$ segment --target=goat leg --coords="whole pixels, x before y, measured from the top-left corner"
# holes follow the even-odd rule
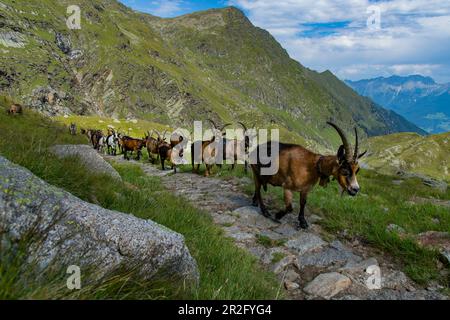
[[[260,179],[255,178],[255,193],[253,199],[253,205],[255,206],[259,206],[261,211],[261,214],[266,217],[270,217],[270,214],[264,204],[262,199],[261,192],[261,184],[259,180]]]
[[[307,201],[307,193],[305,192],[301,192],[300,195],[300,212],[298,218],[298,225],[297,229],[307,229],[309,226],[305,218],[305,208]]]
[[[287,214],[292,212],[293,210],[292,202],[293,196],[293,192],[287,189],[284,189],[284,193],[285,209],[278,212],[275,217],[277,221],[281,219]]]

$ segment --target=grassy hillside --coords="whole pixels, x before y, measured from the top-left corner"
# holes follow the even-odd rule
[[[56,144],[75,144],[88,142],[83,136],[70,136],[67,129],[56,122],[30,111],[21,116],[8,116],[4,110],[10,101],[0,97],[0,154],[12,161],[31,170],[36,175],[50,183],[66,190],[86,201],[100,205],[106,208],[131,214],[144,219],[151,219],[184,235],[191,253],[198,263],[201,276],[200,288],[190,288],[180,287],[169,275],[165,275],[158,281],[143,281],[130,271],[110,275],[98,283],[83,284],[82,290],[75,292],[67,290],[65,272],[57,273],[44,273],[39,281],[29,276],[33,274],[24,262],[26,258],[23,254],[2,248],[4,242],[0,241],[0,299],[250,299],[278,299],[279,289],[274,276],[261,268],[254,257],[235,246],[231,239],[226,238],[210,217],[167,192],[158,179],[148,177],[138,168],[131,165],[116,166],[125,183],[120,183],[107,176],[94,175],[86,170],[77,159],[71,158],[60,160],[47,151],[49,146]],[[24,247],[29,247],[31,243],[24,243]]]
[[[118,118],[136,117],[141,119],[172,126],[191,124],[192,120],[211,118],[222,123],[235,120],[243,120],[250,126],[279,127],[289,140],[303,143],[312,148],[328,147],[339,142],[336,135],[324,122],[332,118],[349,131],[356,124],[368,135],[382,134],[400,131],[421,131],[402,118],[385,111],[356,95],[332,75],[317,74],[291,59],[286,52],[269,33],[253,26],[242,12],[234,8],[201,12],[173,19],[163,19],[135,12],[114,1],[98,0],[93,1],[81,0],[76,3],[81,7],[82,23],[81,30],[68,30],[65,19],[67,6],[73,4],[70,0],[19,1],[4,0],[0,20],[2,27],[1,36],[12,40],[0,43],[0,91],[48,115],[60,115],[69,114],[106,116]]]
[[[386,173],[395,173],[399,170],[430,176],[436,179],[450,181],[450,133],[435,135],[424,137],[411,133],[404,133],[372,138],[368,139],[369,156],[365,161],[370,167]]]

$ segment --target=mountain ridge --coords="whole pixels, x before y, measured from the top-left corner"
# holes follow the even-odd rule
[[[334,149],[339,141],[332,129],[325,126],[327,120],[334,120],[350,134],[356,125],[361,129],[363,138],[368,135],[379,135],[401,131],[410,131],[422,133],[420,129],[398,116],[356,95],[333,76],[320,74],[303,66],[291,58],[286,51],[269,32],[254,26],[242,12],[234,7],[207,11],[166,19],[134,11],[115,1],[79,1],[82,17],[82,30],[68,30],[65,23],[68,1],[35,0],[20,4],[11,0],[1,0],[6,9],[1,12],[0,22],[4,28],[1,34],[21,44],[21,48],[0,44],[0,49],[7,54],[0,56],[0,91],[47,115],[86,114],[124,118],[135,117],[170,125],[187,125],[193,121],[211,118],[220,123],[241,120],[250,126],[279,128],[283,139],[301,143],[316,150]],[[328,88],[325,82],[332,84],[333,88]]]

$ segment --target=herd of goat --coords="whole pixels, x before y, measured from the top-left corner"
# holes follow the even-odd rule
[[[145,137],[141,139],[130,137],[110,127],[105,135],[102,130],[94,129],[81,129],[80,133],[87,136],[94,149],[101,153],[115,156],[121,153],[126,160],[130,160],[130,154],[136,153],[135,160],[140,160],[142,156],[142,149],[146,149],[151,163],[161,162],[162,170],[165,170],[165,166],[166,160],[170,162],[175,173],[176,173],[176,165],[174,160],[174,151],[181,159],[183,156],[183,148],[176,149],[185,139],[181,134],[175,133],[171,134],[169,143],[166,138],[167,130],[162,134],[156,130],[147,133]],[[248,152],[249,142],[249,138],[245,136],[244,151],[237,139],[228,140],[225,136],[224,129],[231,124],[228,124],[219,129],[213,120],[207,120],[213,124],[215,132],[221,132],[224,149],[223,160],[230,159],[237,160],[239,152]],[[193,171],[198,173],[200,164],[195,165],[194,156],[194,148],[198,145],[202,155],[201,162],[206,164],[206,170],[205,175],[209,176],[212,165],[204,159],[207,158],[215,158],[215,151],[216,135],[209,140],[193,142],[191,148]],[[76,124],[73,123],[69,126],[69,130],[72,135],[77,135],[77,129]],[[246,126],[240,122],[239,123],[246,132]],[[246,161],[245,171],[247,171],[248,165]],[[231,169],[235,169],[235,164],[233,164]]]
[[[271,219],[278,221],[293,210],[293,192],[300,192],[300,211],[298,217],[298,228],[307,229],[308,224],[305,218],[305,208],[308,195],[317,184],[325,188],[332,179],[337,181],[342,194],[355,196],[361,191],[356,177],[360,170],[359,161],[367,152],[359,153],[359,142],[357,129],[355,128],[356,143],[353,149],[343,130],[332,122],[327,122],[340,136],[342,143],[336,155],[325,156],[311,151],[299,145],[278,142],[278,149],[275,154],[271,154],[271,142],[258,145],[252,152],[256,152],[256,163],[251,163],[255,189],[253,197],[253,205],[260,207],[262,214]],[[143,147],[147,149],[150,161],[154,163],[159,157],[164,171],[166,159],[172,162],[172,167],[176,173],[176,165],[172,160],[174,150],[182,157],[183,149],[175,148],[185,139],[180,135],[172,135],[168,143],[164,135],[156,131],[150,132],[142,139],[133,138],[119,133],[110,128],[105,136],[100,130],[87,130],[81,129],[82,133],[88,136],[94,148],[99,151],[114,155],[120,150],[125,158],[129,160],[128,152],[135,153],[138,161],[141,157]],[[217,149],[218,135],[214,135],[210,140],[194,141],[191,146],[192,162],[192,169],[194,173],[198,173],[200,163],[204,163],[206,167],[205,175],[208,176],[214,163],[205,161],[208,158],[214,158]],[[243,123],[239,123],[243,128],[245,133],[243,142],[236,139],[228,139],[223,131],[229,124],[221,128],[217,127],[213,121],[209,120],[217,131],[221,133],[220,144],[223,149],[223,158],[236,160],[240,151],[248,157],[250,142],[246,127]],[[267,191],[267,185],[284,188],[285,209],[280,211],[272,218],[263,202],[261,194],[261,188]],[[271,162],[276,162],[277,172],[270,174],[263,174],[262,169],[270,165],[261,161],[260,154],[263,147]],[[200,150],[200,158],[194,159],[194,150]],[[76,127],[73,123],[70,128],[71,134],[76,134]],[[247,171],[248,164],[246,159],[245,170]]]
[[[139,139],[128,136],[110,128],[105,135],[101,130],[93,129],[81,129],[81,134],[86,135],[91,143],[94,149],[102,153],[115,156],[121,153],[126,160],[130,160],[130,155],[136,154],[136,160],[140,160],[142,156],[142,149],[146,148],[148,152],[150,161],[154,163],[159,159],[161,160],[162,168],[165,171],[165,161],[171,159],[171,150],[182,141],[181,135],[178,140],[171,139],[170,143],[167,142],[165,137],[166,133],[162,134],[155,130],[151,133],[149,131],[144,138]],[[72,135],[76,134],[76,124],[70,124],[70,131]],[[152,137],[156,133],[157,137]]]
[[[305,218],[305,208],[308,195],[317,184],[323,187],[327,186],[333,177],[337,182],[343,196],[344,193],[354,197],[361,191],[356,177],[360,170],[359,161],[367,152],[360,153],[358,133],[355,127],[355,135],[356,141],[353,149],[343,130],[331,121],[326,123],[336,130],[341,139],[342,143],[336,155],[330,155],[326,156],[315,153],[297,144],[288,144],[277,142],[278,147],[275,152],[272,148],[272,142],[260,144],[250,153],[256,152],[256,157],[249,157],[250,140],[246,126],[239,121],[244,130],[244,138],[241,142],[236,139],[228,139],[223,131],[230,123],[221,128],[217,127],[213,121],[209,120],[218,134],[214,135],[211,139],[202,141],[194,141],[191,146],[192,166],[193,173],[198,173],[200,163],[205,163],[206,167],[205,175],[208,176],[214,163],[205,160],[216,158],[216,150],[223,148],[223,160],[231,159],[236,161],[240,154],[245,154],[245,171],[248,166],[247,159],[256,158],[256,162],[251,164],[255,188],[252,205],[260,207],[262,215],[277,221],[293,210],[293,192],[300,192],[300,211],[298,217],[298,228],[308,229],[308,224]],[[149,156],[149,160],[153,163],[160,159],[164,171],[165,161],[170,160],[173,169],[176,173],[176,165],[173,160],[175,156],[183,157],[183,148],[178,147],[182,142],[186,142],[181,134],[172,134],[168,143],[166,139],[166,131],[163,135],[156,131],[150,132],[142,139],[138,139],[119,133],[111,127],[105,135],[101,130],[81,129],[81,133],[87,136],[96,150],[116,156],[120,150],[124,158],[130,160],[129,153],[136,153],[137,160],[141,159],[143,147],[147,149]],[[272,218],[263,202],[261,194],[261,187],[266,191],[268,185],[282,187],[284,191],[285,209],[280,211]],[[23,114],[23,107],[18,104],[12,104],[8,110],[9,115]],[[276,162],[277,171],[270,174],[261,171]],[[69,128],[71,134],[76,135],[78,129],[73,122]],[[269,156],[270,164],[261,161],[261,154]],[[199,157],[194,159],[194,154]]]

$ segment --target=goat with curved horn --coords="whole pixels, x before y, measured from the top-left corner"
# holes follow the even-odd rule
[[[255,187],[255,192],[253,198],[253,204],[260,207],[261,211],[264,216],[271,217],[263,202],[261,195],[261,188],[267,191],[267,186],[270,185],[283,188],[285,197],[285,209],[277,213],[275,217],[278,220],[293,211],[292,201],[294,192],[300,191],[300,211],[298,217],[298,224],[299,228],[307,228],[308,224],[305,218],[305,208],[307,201],[308,195],[318,183],[321,187],[326,187],[331,181],[332,176],[340,186],[342,196],[345,192],[351,196],[355,196],[359,193],[360,189],[357,179],[357,175],[360,170],[360,168],[357,160],[362,157],[365,153],[358,155],[360,145],[358,134],[356,133],[355,153],[351,153],[351,147],[346,136],[342,130],[332,122],[326,122],[337,131],[343,143],[336,155],[323,155],[315,153],[299,145],[279,143],[276,155],[271,148],[272,142],[259,145],[253,158],[258,159],[257,163],[251,165],[254,177]],[[272,150],[271,161],[278,165],[276,173],[263,173],[263,169],[267,168],[267,164],[261,163],[259,159],[260,153],[266,157],[268,150]]]

